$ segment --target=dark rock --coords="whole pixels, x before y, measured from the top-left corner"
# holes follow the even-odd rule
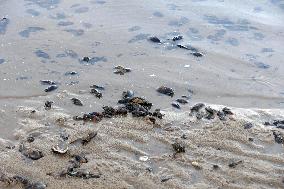
[[[191,109],[192,112],[199,112],[205,105],[202,103],[197,103],[199,104],[195,104]]]
[[[249,141],[252,142],[255,140],[252,138],[248,138]]]
[[[157,91],[158,92],[162,94],[163,94],[173,97],[174,95],[174,90],[171,88],[164,86],[162,86],[158,88]]]
[[[181,99],[177,99],[176,101],[181,104],[187,104],[189,102],[187,100],[183,99],[179,98]]]
[[[202,53],[198,52],[195,52],[191,53],[193,56],[198,57],[203,57],[204,55]]]
[[[134,92],[131,90],[126,90],[128,91],[124,91],[122,94],[122,98],[125,99],[131,98],[134,97]]]
[[[160,109],[156,109],[152,114],[152,116],[156,117],[160,119],[162,119],[164,115],[164,113],[163,115],[160,111]]]
[[[71,100],[73,103],[74,104],[78,106],[83,106],[83,103],[81,102],[82,101],[76,98],[72,98]]]
[[[233,113],[229,108],[225,107],[222,109],[222,110],[225,115],[233,115]]]
[[[79,74],[75,71],[70,71],[65,73],[66,76],[71,75],[71,76]]]
[[[46,110],[50,110],[52,106],[53,102],[51,101],[46,101],[45,104],[45,108]]]
[[[90,58],[88,57],[83,57],[82,61],[87,62],[91,61],[90,60]]]
[[[158,37],[154,36],[152,37],[151,37],[148,39],[152,42],[157,43],[161,43],[160,39]]]
[[[273,131],[274,138],[276,143],[281,144],[283,144],[284,142],[284,138],[283,134],[279,131]]]
[[[253,127],[253,124],[251,123],[245,123],[244,125],[244,129],[249,129]]]
[[[102,96],[102,93],[97,90],[98,89],[92,88],[90,92],[92,94],[93,94],[98,98],[102,98],[103,94]]]
[[[40,80],[40,83],[43,85],[56,85],[57,83],[53,81],[49,80]]]
[[[185,146],[182,144],[178,142],[174,142],[176,143],[172,144],[173,150],[174,148],[175,153],[184,153],[185,151]]]
[[[171,177],[165,177],[167,178],[163,178],[162,177],[161,182],[165,182],[171,179]]]
[[[181,109],[180,105],[178,103],[172,102],[171,104],[174,108]]]
[[[113,69],[115,69],[114,73],[116,74],[123,75],[126,73],[131,72],[131,69],[129,68],[125,68],[122,66],[117,66]]]
[[[206,113],[207,113],[205,117],[207,119],[214,119],[215,117],[216,110],[215,110],[208,106],[209,107],[205,107]]]
[[[217,115],[221,121],[222,121],[226,120],[226,116],[224,112],[223,111],[219,111],[218,110]]]
[[[76,161],[82,164],[83,163],[87,163],[88,161],[88,159],[83,155],[75,155],[74,157],[75,161]]]
[[[34,142],[35,138],[32,136],[28,136],[27,138],[27,142],[31,143]]]
[[[178,44],[177,47],[188,50],[189,50],[191,49],[186,46]]]
[[[95,89],[100,90],[104,90],[106,89],[102,86],[98,85],[93,85],[89,87]]]
[[[179,35],[180,36],[176,36],[171,39],[174,41],[176,41],[184,39],[183,38],[183,36]]]
[[[213,169],[216,169],[214,170],[219,169],[219,166],[214,164],[213,167]]]
[[[241,160],[239,161],[234,161],[228,164],[230,165],[227,165],[231,168],[234,168],[238,165],[244,162]]]
[[[56,85],[52,85],[50,86],[43,91],[47,92],[51,92],[57,89],[59,87]]]

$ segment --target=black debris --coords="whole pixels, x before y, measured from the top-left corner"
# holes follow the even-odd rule
[[[199,112],[205,105],[202,103],[197,103],[199,104],[195,104],[191,109],[192,112]]]
[[[81,102],[82,101],[76,98],[72,98],[71,100],[75,106],[76,105],[79,106],[83,106],[83,103]]]
[[[40,83],[43,85],[56,85],[57,83],[53,81],[49,80],[40,80]]]
[[[93,88],[92,87],[90,93],[95,95],[95,97],[99,98],[103,98],[101,97],[103,96],[101,92],[98,91],[100,90]]]
[[[173,97],[174,95],[174,90],[171,88],[164,86],[162,86],[158,88],[157,91],[158,92],[162,94],[163,94]]]
[[[180,105],[178,103],[174,102],[171,103],[171,104],[174,108],[179,109],[181,109]]]
[[[34,149],[26,148],[22,143],[19,148],[19,151],[25,156],[33,160],[37,160],[43,157],[44,157],[42,152],[36,149]]]
[[[52,85],[50,86],[43,91],[47,92],[51,92],[57,89],[59,87],[56,85]]]
[[[189,102],[187,100],[180,98],[181,99],[177,99],[176,101],[181,104],[187,104]]]
[[[132,72],[131,71],[131,69],[130,68],[126,68],[122,66],[117,66],[113,69],[115,69],[114,73],[116,74],[123,75],[126,73]]]
[[[283,134],[279,131],[273,131],[273,135],[276,143],[281,144],[283,144],[284,142],[284,138]]]
[[[154,36],[153,36],[149,38],[150,41],[156,43],[161,43],[160,39],[158,37]]]
[[[46,101],[45,104],[45,110],[50,110],[52,106],[53,102],[51,101]]]
[[[174,41],[176,41],[184,39],[183,38],[183,36],[179,35],[180,36],[176,36],[171,39]]]

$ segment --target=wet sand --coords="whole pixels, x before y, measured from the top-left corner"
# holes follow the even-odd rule
[[[276,131],[283,135],[283,129],[264,125],[265,121],[284,120],[284,74],[283,59],[284,23],[283,1],[249,1],[244,2],[196,0],[183,2],[172,0],[146,1],[134,0],[130,2],[122,0],[112,1],[91,0],[82,2],[75,0],[8,0],[0,0],[0,151],[1,178],[11,178],[15,175],[25,177],[31,182],[42,182],[49,188],[112,188],[283,188],[284,163],[283,158],[283,145],[276,142],[273,133]],[[159,107],[166,116],[155,124],[149,122],[149,118],[116,117],[95,123],[73,121],[73,116],[96,111],[101,112],[103,106],[118,106],[122,91],[133,90],[136,97],[144,97],[153,104],[152,111]],[[232,107],[233,115],[225,121],[201,119],[189,115],[190,107],[199,102],[207,103],[218,110],[225,106]],[[89,163],[82,163],[81,168],[100,176],[100,178],[83,179],[68,175],[60,177],[60,173],[68,167],[74,155],[85,154]],[[59,142],[61,133],[69,134],[68,144],[92,131],[97,131],[97,136],[86,145],[70,144],[68,153],[63,155],[54,154],[50,148]],[[29,148],[41,150],[44,156],[38,160],[31,160],[18,151],[23,143]],[[174,89],[175,95],[171,97],[158,93],[155,89],[164,85]],[[91,85],[103,85],[102,98],[97,98],[89,92]],[[186,152],[174,155],[172,144],[176,141],[183,142]],[[42,85],[41,80],[52,80],[59,88],[49,93],[44,91],[49,85]],[[189,104],[180,105],[180,110],[170,105],[173,101],[185,95]],[[119,65],[132,69],[123,75],[114,74],[114,67]],[[176,45],[183,45],[202,53],[202,57],[195,57],[192,50],[180,48]],[[70,99],[79,98],[84,106],[75,106]],[[2,187],[26,187],[14,181],[11,186],[7,186],[1,181]],[[52,108],[48,111],[44,107],[45,101],[53,101]],[[154,43],[148,39],[152,36],[157,36],[162,43]],[[36,136],[34,141],[28,144],[27,139],[31,134]],[[243,129],[246,122],[254,123],[252,128]],[[229,163],[242,161],[234,167],[229,167]],[[181,40],[173,41],[172,37],[183,36]],[[145,162],[140,160],[144,155],[148,158]],[[83,61],[83,57],[90,57],[90,61]]]

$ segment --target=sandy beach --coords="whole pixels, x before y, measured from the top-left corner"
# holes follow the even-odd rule
[[[283,64],[284,54],[284,2],[280,0],[241,1],[223,0],[192,0],[188,1],[168,0],[133,0],[129,1],[121,0],[0,0],[0,188],[49,189],[68,188],[144,188],[225,188],[239,189],[256,188],[284,188],[284,68]]]

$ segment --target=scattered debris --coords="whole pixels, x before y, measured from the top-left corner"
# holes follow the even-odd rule
[[[56,85],[52,85],[50,86],[43,91],[47,92],[51,92],[57,89],[59,87]]]
[[[50,110],[52,106],[53,102],[51,101],[46,101],[45,104],[45,110]]]
[[[208,106],[209,107],[205,107],[206,113],[205,118],[208,119],[214,119],[215,117],[216,110],[215,110]]]
[[[225,115],[233,115],[233,113],[229,108],[225,107],[222,109],[222,110]]]
[[[162,94],[163,94],[173,97],[174,95],[174,90],[171,88],[164,86],[162,86],[158,88],[157,91],[158,92]]]
[[[276,128],[284,129],[284,120],[275,120],[271,123],[269,122],[265,122],[264,125],[269,126],[276,126]]]
[[[4,174],[1,174],[0,177],[0,182],[2,182],[6,184],[8,186],[12,186],[17,184],[21,184],[22,185],[24,189],[44,189],[48,186],[42,182],[33,182],[26,178],[26,177],[15,175],[11,177]]]
[[[73,103],[74,104],[78,106],[83,106],[83,103],[81,102],[82,101],[76,98],[72,98],[71,100]]]
[[[113,69],[115,69],[114,73],[117,74],[124,75],[126,73],[131,72],[131,69],[129,68],[123,68],[125,67],[118,65],[120,66],[117,66]]]
[[[153,36],[149,38],[150,41],[156,43],[161,43],[160,39],[158,37],[154,36]]]

